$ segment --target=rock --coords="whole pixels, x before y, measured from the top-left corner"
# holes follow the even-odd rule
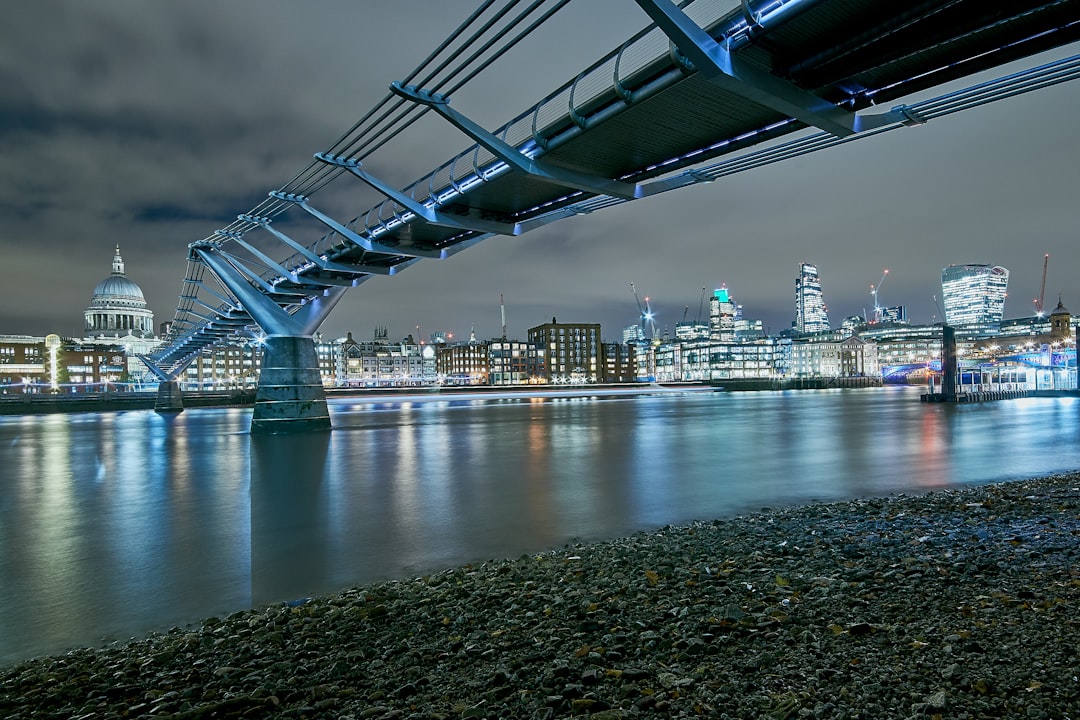
[[[1075,697],[1074,609],[1080,605],[1076,545],[1080,524],[1080,474],[1022,483],[1005,494],[1005,484],[869,502],[821,504],[644,533],[605,543],[575,543],[559,551],[463,567],[415,579],[380,583],[292,606],[271,606],[136,640],[0,667],[0,717],[123,718],[150,714],[178,718],[304,717],[430,720],[457,718],[520,718],[524,720],[724,717],[851,718],[906,716],[1080,718]],[[973,502],[986,514],[976,516],[966,504]]]

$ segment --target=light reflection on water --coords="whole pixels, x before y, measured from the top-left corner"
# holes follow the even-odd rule
[[[977,483],[1080,468],[1080,403],[1073,399],[1031,399],[966,406],[924,405],[914,389],[644,396],[447,398],[432,396],[383,401],[333,400],[334,432],[265,437],[247,434],[250,410],[192,409],[174,417],[140,412],[0,417],[0,662],[194,622],[210,615],[469,562],[550,549],[575,538],[593,539],[780,505]]]

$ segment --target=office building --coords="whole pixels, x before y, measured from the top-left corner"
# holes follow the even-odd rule
[[[490,383],[491,363],[490,343],[472,340],[444,345],[439,345],[436,351],[436,372],[441,381],[449,385],[485,385]]]
[[[738,318],[738,307],[730,295],[729,291],[725,286],[715,290],[709,301],[710,314],[709,319],[709,340],[716,342],[732,342],[735,338],[735,323]]]
[[[637,356],[638,346],[620,343],[602,343],[601,349],[603,358],[602,381],[606,383],[616,383],[635,382],[637,378]]]
[[[601,347],[601,330],[599,324],[574,323],[558,323],[555,317],[551,322],[528,329],[528,341],[542,351],[545,360],[544,373],[545,380],[550,383],[591,383],[600,382],[602,378]]]
[[[843,340],[817,339],[794,340],[790,347],[791,352],[789,372],[793,378],[838,378],[869,377],[879,375],[876,343],[867,342],[857,336],[851,336]]]
[[[986,264],[949,265],[941,271],[942,295],[946,323],[965,335],[976,335],[998,331],[1003,317],[1009,271],[1003,267]]]
[[[538,382],[541,374],[542,356],[535,345],[524,341],[501,338],[492,340],[488,343],[489,353],[489,385],[517,385]]]
[[[824,300],[817,266],[803,262],[800,266],[800,273],[795,282],[795,294],[796,316],[793,326],[798,333],[814,333],[826,331],[830,329],[826,305]]]

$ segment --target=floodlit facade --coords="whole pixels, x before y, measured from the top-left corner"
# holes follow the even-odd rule
[[[372,341],[356,341],[349,332],[346,337],[323,343],[316,343],[324,385],[342,387],[412,386],[434,384],[436,380],[436,350],[431,344],[418,343],[410,336],[398,342],[389,342],[386,328],[378,328]]]
[[[803,262],[800,266],[800,272],[795,281],[795,294],[796,316],[793,326],[798,333],[814,333],[826,331],[830,329],[826,305],[824,301],[820,278],[817,266]]]
[[[154,320],[140,287],[126,276],[124,263],[117,244],[112,264],[112,274],[96,286],[89,305],[84,313],[85,329],[86,336],[92,338],[132,336],[136,338],[149,338],[154,336]]]
[[[181,381],[183,390],[203,390],[208,391],[252,387],[257,385],[262,356],[262,348],[257,342],[249,343],[231,343],[206,351],[195,358],[182,374]]]
[[[48,378],[47,354],[44,338],[18,335],[0,335],[0,394],[22,393],[29,385],[45,383]]]
[[[489,381],[491,385],[515,385],[533,383],[539,380],[542,365],[541,355],[535,345],[524,341],[503,339],[492,339],[489,344]]]
[[[472,385],[489,384],[491,376],[491,358],[490,343],[481,341],[471,341],[439,346],[436,355],[436,363],[437,375],[446,385]]]
[[[558,323],[554,317],[552,322],[530,328],[528,332],[528,340],[542,351],[545,359],[544,374],[545,380],[550,383],[593,383],[602,381],[601,344],[601,328],[600,324],[574,323]]]
[[[797,340],[792,342],[790,348],[790,375],[796,378],[842,378],[869,377],[879,375],[879,370],[875,343],[869,343],[856,336],[851,336],[846,339],[838,341],[818,340]]]
[[[664,343],[652,349],[656,380],[661,382],[684,381],[745,380],[759,380],[772,379],[782,374],[783,356],[778,341],[772,338],[746,342],[713,342],[709,341]]]
[[[1003,267],[986,264],[949,265],[941,271],[942,294],[946,323],[964,334],[970,335],[996,332],[999,328],[1004,314],[1004,306],[1007,290],[1009,271]]]

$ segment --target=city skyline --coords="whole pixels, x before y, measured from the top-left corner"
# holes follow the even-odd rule
[[[399,2],[363,14],[363,30],[347,20],[361,14],[352,3],[325,1],[268,12],[249,2],[178,9],[106,1],[76,6],[44,2],[19,7],[0,30],[0,142],[6,150],[0,177],[0,229],[8,270],[0,332],[78,334],[83,312],[117,242],[158,323],[172,319],[189,243],[225,225],[291,176],[385,93],[387,82],[401,78],[468,13],[468,6]],[[932,322],[939,269],[955,263],[997,263],[1012,271],[1005,317],[1031,315],[1046,252],[1051,256],[1044,303],[1080,306],[1073,280],[1079,257],[1074,196],[1080,174],[1067,124],[1039,120],[1072,117],[1080,107],[1080,93],[1067,84],[694,188],[561,222],[518,238],[493,238],[447,261],[425,261],[392,279],[377,278],[352,291],[322,326],[327,337],[387,324],[396,334],[445,330],[464,337],[474,323],[479,338],[501,335],[499,296],[504,295],[511,336],[548,320],[600,323],[611,338],[638,318],[629,282],[651,298],[659,327],[673,330],[688,305],[694,318],[702,288],[729,287],[749,318],[761,319],[771,335],[790,327],[792,270],[804,261],[818,265],[834,326],[844,317],[874,311],[869,288],[890,267],[878,301],[885,306],[906,304],[912,324]],[[506,120],[646,25],[647,19],[632,3],[598,0],[568,6],[534,42],[508,55],[453,101],[491,127]],[[417,150],[417,160],[378,169],[403,185],[468,144],[463,137],[439,126]],[[343,202],[342,213],[367,209]]]
[[[639,315],[630,322],[615,326],[600,324],[605,342],[627,342],[627,331],[642,328],[647,316],[650,325],[634,338],[678,338],[677,326],[685,314],[687,323],[721,327],[734,331],[736,319],[751,323],[762,322],[751,310],[747,312],[732,290],[724,284],[714,289],[703,288],[696,309],[687,305],[677,321],[666,324],[651,322],[652,315]],[[954,305],[959,302],[976,303],[980,308],[988,302],[999,308],[1003,305],[1009,270],[999,266],[969,264],[948,266],[941,270],[940,296],[937,301],[946,313],[955,312]],[[111,273],[93,287],[93,295],[82,311],[86,323],[82,331],[64,335],[71,338],[120,337],[133,330],[124,330],[117,318],[115,328],[97,316],[102,312],[98,293],[116,291],[115,283],[123,281],[126,294],[119,296],[123,307],[111,309],[112,313],[137,312],[154,323],[154,332],[169,319],[159,317],[142,303],[137,303],[141,310],[131,310],[131,300],[145,289],[127,276],[122,250],[117,245],[112,252]],[[839,329],[847,324],[852,315],[829,319],[826,304],[827,290],[821,286],[819,269],[815,264],[802,262],[794,275],[796,303],[789,324],[776,330],[761,327],[766,335],[776,336],[785,331],[812,333]],[[399,332],[384,322],[376,322],[370,329],[372,335],[365,334],[368,328],[348,327],[341,332],[332,334],[320,329],[318,335],[324,339],[344,339],[348,334],[358,341],[381,339],[394,343],[410,337],[422,343],[439,337],[447,342],[462,342],[472,338],[483,341],[502,337],[502,326],[496,334],[476,333],[475,323],[468,323],[469,329],[429,327],[422,317],[418,323]],[[947,281],[956,284],[952,275],[965,278],[969,269],[988,271],[992,268],[1006,278],[992,289],[993,298],[978,299],[971,293],[992,292],[980,286],[952,292],[955,297],[951,299]],[[0,335],[42,336],[57,333],[55,329],[39,329],[27,332],[12,332],[0,326]],[[523,339],[530,330],[549,321],[544,319],[518,331],[507,330],[506,338]],[[572,313],[573,319],[560,321],[574,323],[593,323],[586,309]],[[800,307],[806,307],[811,322],[799,328]],[[995,315],[996,320],[1030,317],[1036,314],[1033,310],[1020,315]],[[874,322],[876,317],[872,305],[861,314],[865,322]],[[1056,303],[1047,297],[1044,315],[1048,315]],[[897,310],[905,306],[902,302],[882,310]],[[92,331],[92,324],[101,322],[101,332]],[[952,324],[968,322],[958,316]],[[713,340],[732,340],[717,335]],[[717,319],[726,313],[730,316],[725,320]],[[811,299],[799,301],[805,295]],[[645,297],[648,310],[650,300]],[[905,323],[919,325],[932,323]],[[135,332],[141,337],[147,333]]]

